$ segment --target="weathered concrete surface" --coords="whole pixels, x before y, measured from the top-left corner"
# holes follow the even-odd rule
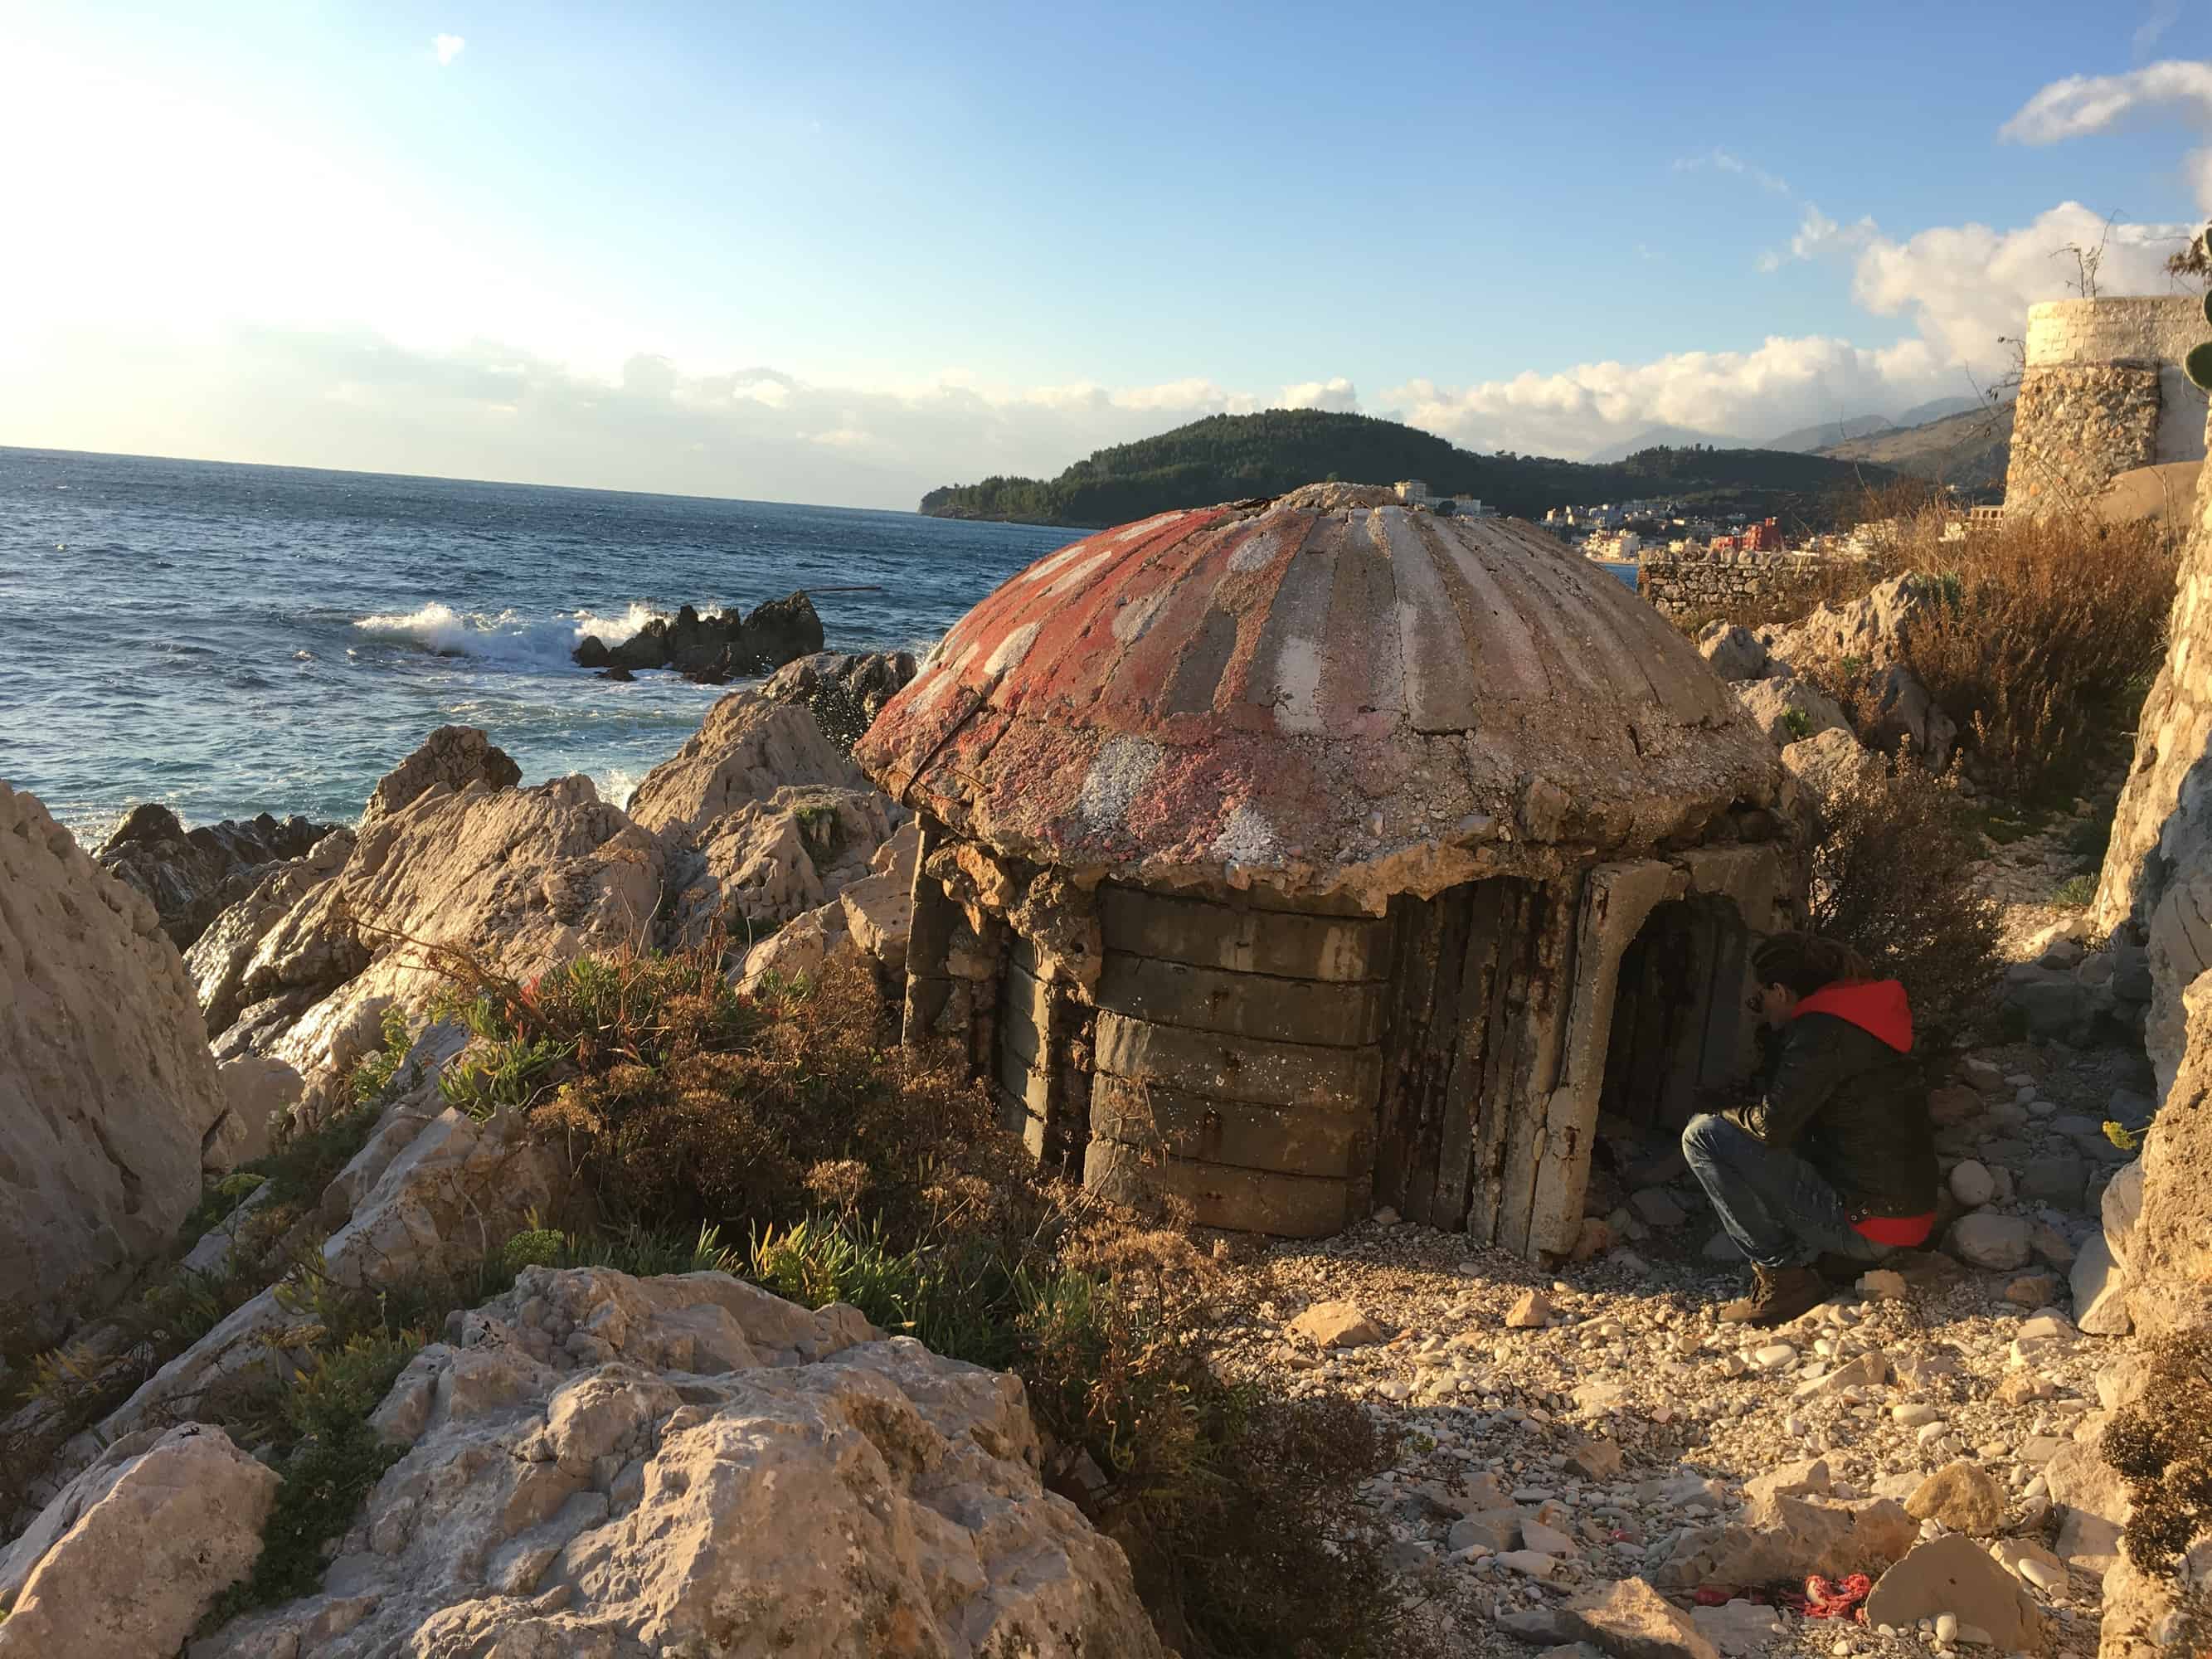
[[[1074,870],[1152,884],[1263,884],[1282,893],[1352,893],[1377,915],[1391,892],[1430,894],[1490,873],[1555,874],[1559,843],[1625,854],[1700,830],[1735,805],[1771,805],[1779,788],[1779,762],[1686,641],[1617,581],[1525,524],[1432,516],[1390,503],[1386,492],[1342,488],[1170,514],[1099,533],[1049,556],[1006,583],[955,627],[855,748],[855,758],[896,798],[997,850]]]

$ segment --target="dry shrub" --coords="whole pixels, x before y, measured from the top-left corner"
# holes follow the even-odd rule
[[[1960,797],[1955,774],[1939,775],[1902,756],[1843,782],[1820,805],[1824,832],[1813,849],[1811,923],[1814,931],[1844,943],[1905,984],[1923,1026],[1947,1029],[1960,1022],[1997,972],[1998,907],[1972,884],[1982,841]]]
[[[1054,1481],[1125,1546],[1161,1632],[1191,1659],[1267,1655],[1300,1659],[1408,1653],[1386,1537],[1358,1499],[1358,1486],[1387,1461],[1384,1442],[1358,1406],[1288,1401],[1224,1381],[1214,1368],[1233,1308],[1225,1274],[1180,1231],[1130,1225],[1097,1201],[1046,1176],[996,1117],[957,1054],[900,1048],[867,968],[834,963],[816,981],[741,997],[726,985],[712,947],[668,957],[629,954],[581,959],[524,987],[470,963],[451,963],[475,1040],[448,1073],[447,1094],[473,1110],[525,1110],[541,1133],[566,1139],[608,1218],[690,1237],[750,1238],[750,1273],[775,1291],[815,1305],[838,1300],[943,1353],[1018,1373],[1054,1456]]]
[[[2006,519],[1999,527],[1945,541],[1940,518],[1931,514],[1912,524],[1899,555],[1910,568],[1939,579],[1942,598],[1911,629],[1904,657],[1958,727],[1977,777],[2012,799],[2039,801],[2072,796],[2133,720],[2163,656],[2178,565],[2176,539],[2151,520],[2112,525],[2069,517]]]
[[[2100,1447],[2108,1463],[2130,1482],[2131,1512],[2123,1536],[2127,1553],[2136,1568],[2154,1575],[2171,1575],[2195,1539],[2212,1529],[2212,1330],[2195,1330],[2168,1337],[2152,1346],[2148,1375],[2142,1395],[2116,1414],[2104,1433]]]

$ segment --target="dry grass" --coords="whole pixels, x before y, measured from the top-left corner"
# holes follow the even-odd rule
[[[1977,778],[2013,799],[2045,801],[2073,795],[2135,718],[2164,654],[2178,564],[2178,549],[2172,535],[2149,521],[2111,526],[2074,519],[2008,520],[1998,529],[1944,542],[1937,521],[1925,517],[1912,525],[1899,556],[1942,583],[1942,600],[1910,633],[1905,659],[1957,726]]]
[[[1932,1032],[1962,1024],[1997,973],[1998,908],[1972,884],[1984,845],[1953,776],[1939,776],[1903,757],[1841,787],[1821,805],[1824,832],[1813,848],[1812,930],[1849,945],[1882,971],[1904,981],[1922,1026]]]
[[[2131,1514],[2123,1535],[2127,1553],[2137,1568],[2149,1574],[2171,1576],[2193,1541],[2212,1528],[2212,1331],[2197,1330],[2166,1338],[2152,1347],[2150,1371],[2142,1396],[2116,1414],[2100,1443],[2107,1462],[2130,1482]]]

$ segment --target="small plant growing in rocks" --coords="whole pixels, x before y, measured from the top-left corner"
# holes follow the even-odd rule
[[[2152,1348],[2150,1370],[2141,1397],[2115,1415],[2101,1441],[2107,1462],[2130,1482],[2132,1511],[2124,1534],[2124,1544],[2135,1566],[2149,1574],[2170,1574],[2194,1540],[2212,1528],[2212,1331],[2197,1330],[2166,1338]]]

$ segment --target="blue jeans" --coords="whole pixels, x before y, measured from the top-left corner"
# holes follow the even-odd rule
[[[1771,1271],[1808,1263],[1825,1251],[1873,1263],[1881,1259],[1883,1250],[1851,1228],[1842,1196],[1808,1161],[1793,1152],[1771,1148],[1731,1119],[1708,1113],[1691,1119],[1680,1143],[1686,1159],[1714,1208],[1723,1227],[1751,1261]]]

